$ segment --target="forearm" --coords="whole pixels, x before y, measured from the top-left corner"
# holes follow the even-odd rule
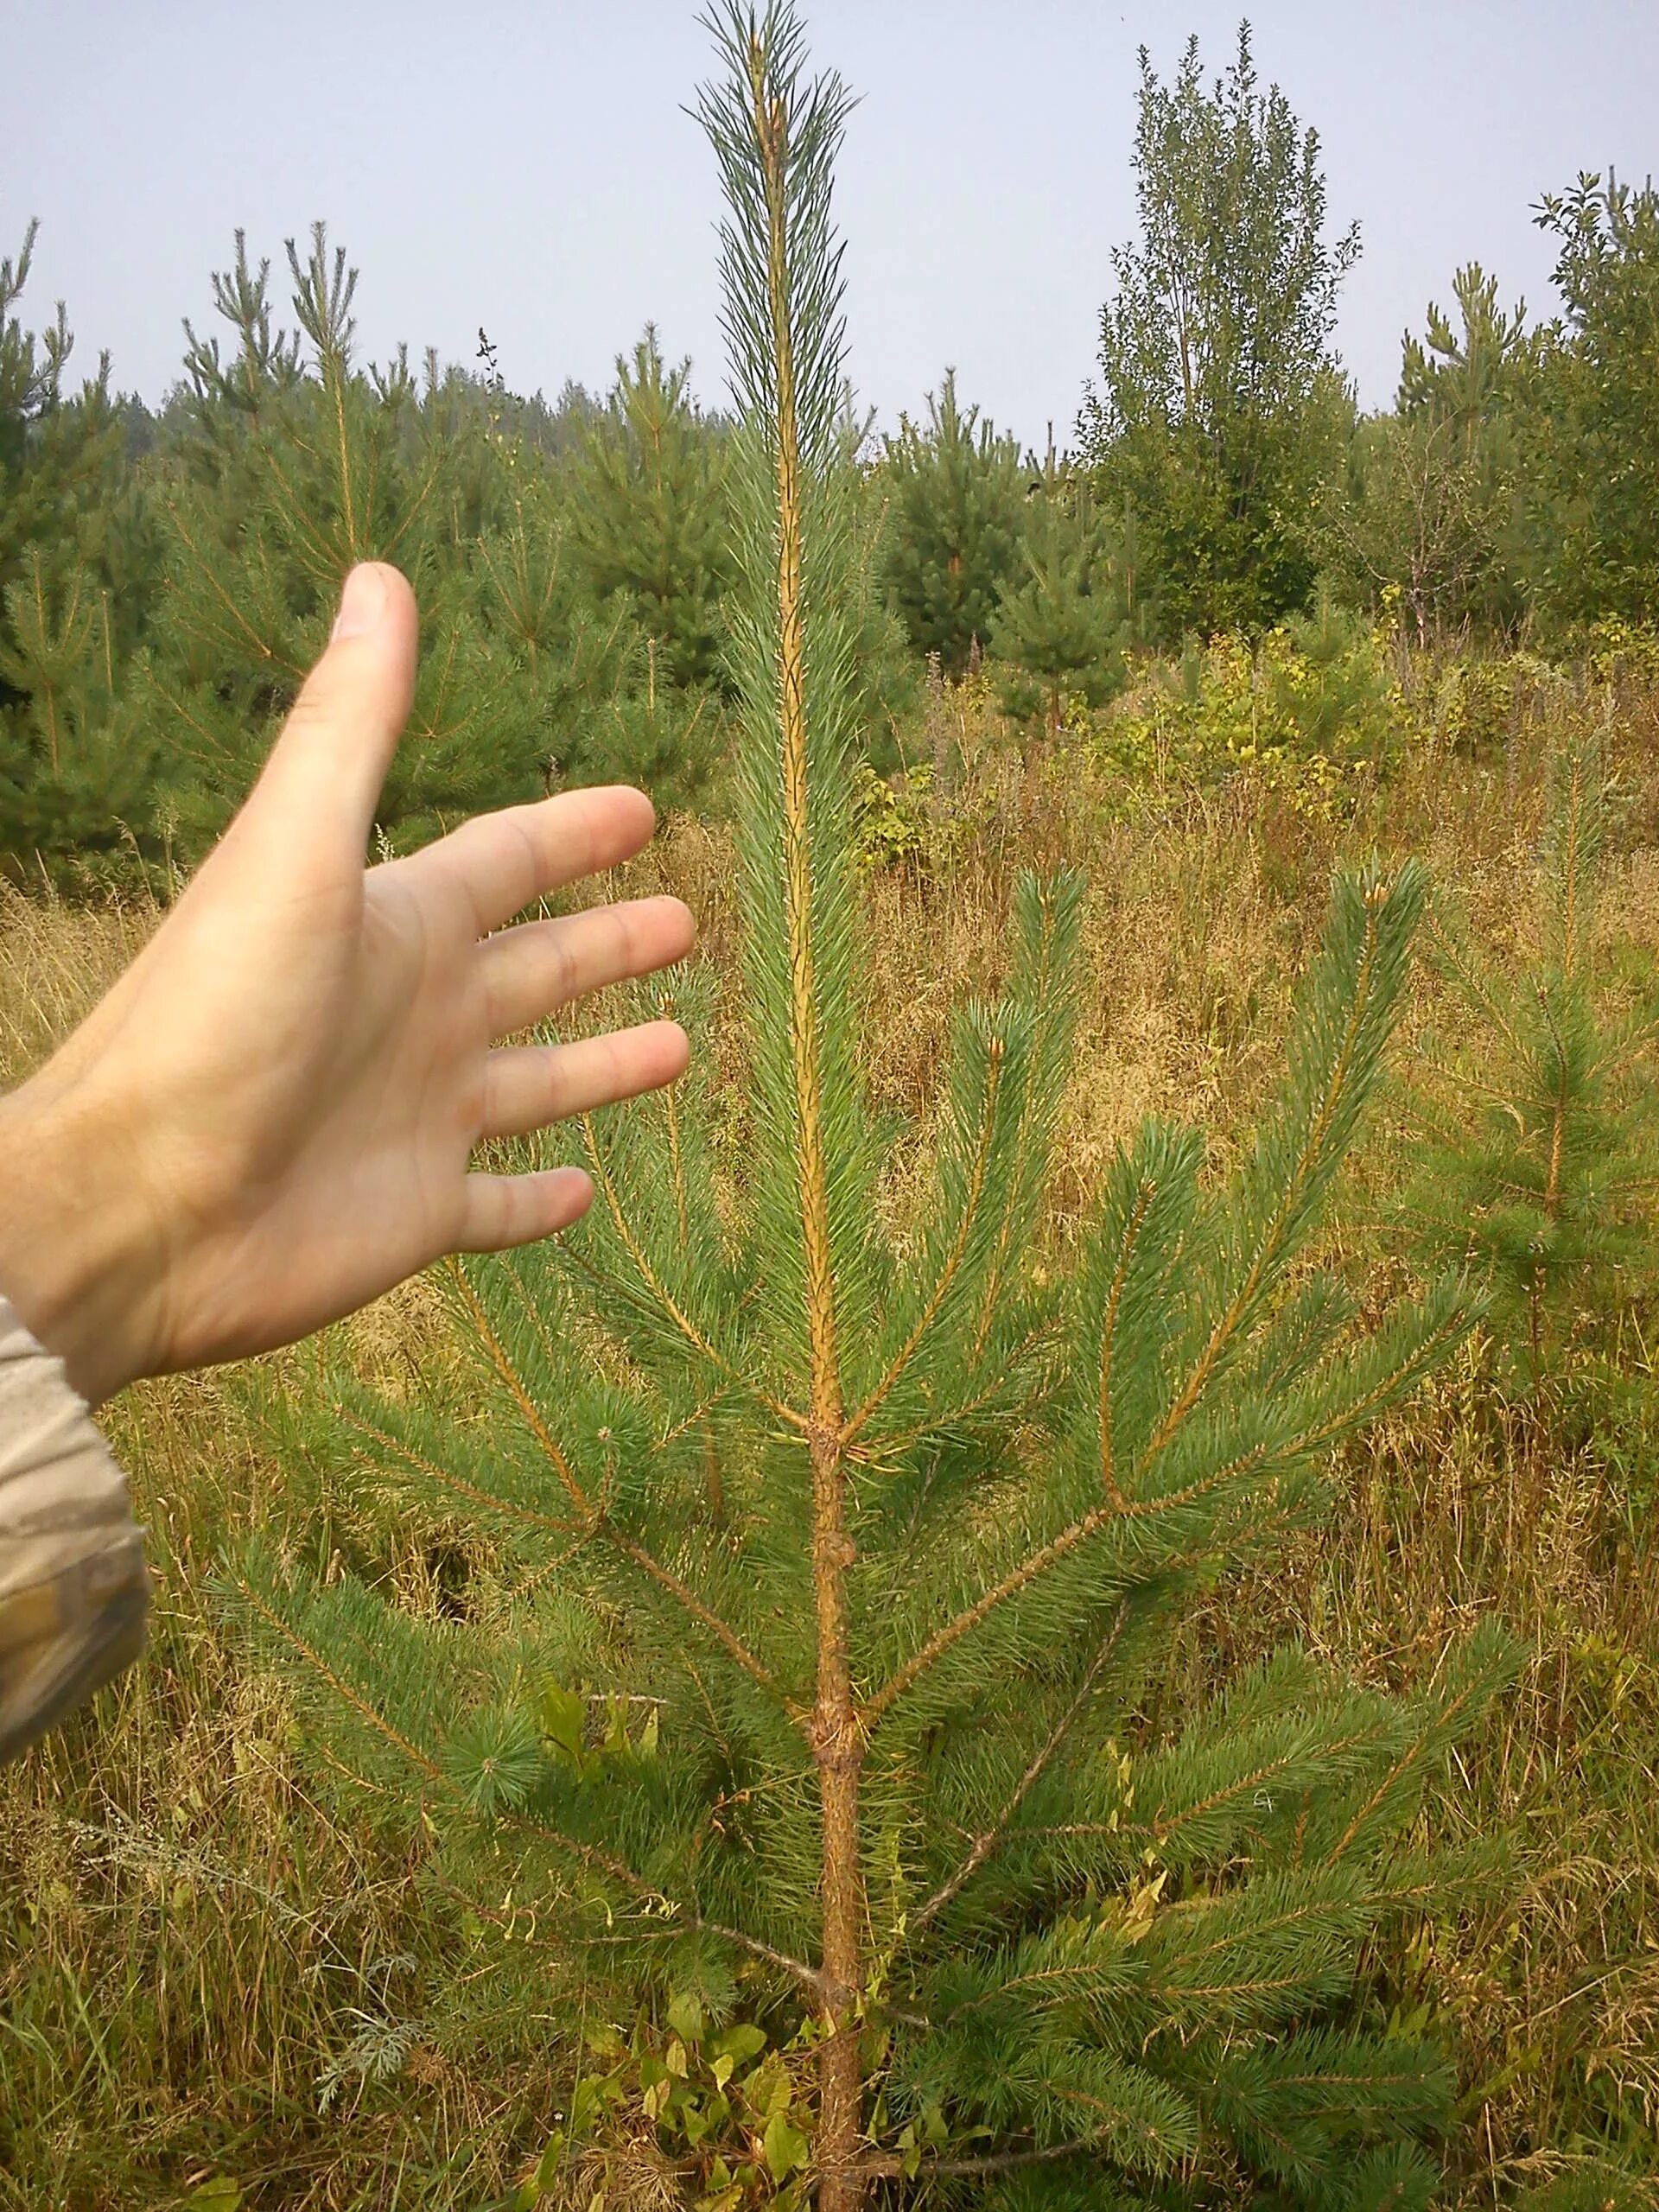
[[[149,1603],[149,1579],[124,1480],[58,1360],[43,1350],[0,1299],[0,1761],[22,1751],[81,1700],[129,1665],[142,1648]]]

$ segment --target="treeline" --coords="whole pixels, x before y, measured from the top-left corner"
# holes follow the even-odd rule
[[[187,330],[181,378],[158,412],[118,393],[107,358],[76,388],[66,316],[32,330],[23,302],[35,231],[0,268],[0,858],[11,874],[81,877],[188,865],[224,823],[326,633],[344,569],[367,556],[396,561],[416,582],[425,637],[419,698],[385,800],[383,835],[403,843],[471,809],[612,773],[645,780],[668,804],[695,802],[718,786],[728,697],[721,607],[733,570],[726,486],[729,425],[699,407],[649,328],[601,400],[569,385],[555,404],[509,391],[482,331],[479,365],[368,362],[354,339],[355,270],[319,225],[279,280],[237,239],[232,266],[213,277],[213,331]],[[1361,247],[1357,230],[1332,237],[1318,138],[1258,77],[1244,29],[1225,74],[1206,79],[1195,40],[1166,83],[1143,54],[1135,149],[1139,235],[1120,250],[1072,450],[1029,454],[944,381],[920,416],[880,440],[849,409],[843,429],[861,512],[860,683],[872,757],[886,765],[931,660],[950,679],[988,659],[1007,713],[1057,731],[1107,707],[1151,655],[1224,639],[1234,659],[1309,624],[1328,664],[1361,625],[1392,624],[1412,646],[1456,636],[1566,658],[1659,613],[1659,194],[1589,174],[1537,208],[1557,245],[1558,315],[1535,323],[1473,264],[1406,343],[1395,406],[1363,417],[1332,346],[1338,296]]]

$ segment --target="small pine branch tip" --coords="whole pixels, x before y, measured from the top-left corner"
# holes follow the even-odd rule
[[[851,655],[856,577],[833,168],[849,99],[835,77],[810,77],[799,17],[780,4],[710,19],[721,74],[700,103],[727,196],[721,270],[738,421],[729,463],[737,524],[728,647],[740,741],[748,1088],[737,1125],[705,1053],[681,1088],[583,1126],[596,1204],[558,1244],[461,1263],[447,1277],[468,1382],[391,1398],[341,1378],[315,1426],[359,1481],[421,1513],[467,1516],[497,1560],[499,1601],[432,1630],[346,1577],[323,1587],[261,1555],[231,1577],[248,1630],[304,1689],[322,1770],[400,1802],[485,1925],[505,1891],[584,1983],[570,2021],[626,2020],[517,2201],[554,2193],[581,2129],[649,2126],[693,2198],[722,2208],[814,2194],[825,2212],[947,2187],[971,2202],[1195,2204],[1222,2175],[1288,2206],[1422,2202],[1452,2089],[1445,2053],[1390,2031],[1370,1983],[1377,1929],[1454,1891],[1421,1855],[1420,1804],[1435,1766],[1506,1678],[1507,1653],[1489,1637],[1455,1655],[1421,1698],[1384,1698],[1295,1648],[1277,1653],[1172,1732],[1143,1717],[1183,1613],[1217,1574],[1272,1554],[1322,1506],[1337,1447],[1406,1395],[1470,1325],[1468,1301],[1442,1283],[1367,1334],[1317,1253],[1330,1190],[1379,1083],[1424,889],[1416,869],[1344,877],[1295,1020],[1281,1093],[1235,1177],[1214,1186],[1198,1132],[1151,1123],[1111,1166],[1074,1259],[1053,1249],[1044,1208],[1062,1090],[1071,1077],[1084,887],[1074,877],[1020,886],[1006,991],[959,1016],[944,1089],[932,1193],[913,1236],[895,1238],[875,1198],[880,1150],[860,1078],[855,984],[861,951],[845,766],[858,709]],[[697,1027],[697,977],[677,997]]]

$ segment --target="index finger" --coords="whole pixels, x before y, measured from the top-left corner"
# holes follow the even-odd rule
[[[654,808],[645,794],[630,786],[620,785],[580,790],[475,817],[397,865],[424,883],[466,901],[480,937],[501,926],[543,895],[631,859],[648,844],[655,825]]]

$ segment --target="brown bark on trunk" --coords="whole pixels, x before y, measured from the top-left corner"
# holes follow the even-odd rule
[[[804,491],[799,455],[786,210],[787,117],[771,96],[760,42],[752,38],[748,67],[768,200],[770,308],[777,382],[779,738],[796,1129],[810,1371],[809,1449],[813,1509],[812,1567],[817,1632],[817,1685],[811,1731],[821,1800],[822,2026],[818,2120],[814,2147],[820,2212],[856,2212],[864,2195],[860,2164],[864,2091],[857,2007],[862,1986],[864,1905],[860,1842],[861,1726],[853,1693],[847,1576],[855,1552],[846,1528],[845,1413],[840,1371],[814,941],[803,575]]]
[[[814,1732],[822,1818],[821,1891],[825,2039],[820,2052],[820,2106],[817,2148],[819,2212],[854,2212],[862,2199],[862,2182],[857,2170],[861,2137],[863,2080],[857,2010],[862,1977],[864,1904],[860,1843],[860,1789],[863,1744],[853,1699],[846,1583],[853,1548],[844,1528],[845,1469],[837,1434],[819,1432],[811,1440],[814,1497],[814,1576],[818,1633],[818,1683]]]

